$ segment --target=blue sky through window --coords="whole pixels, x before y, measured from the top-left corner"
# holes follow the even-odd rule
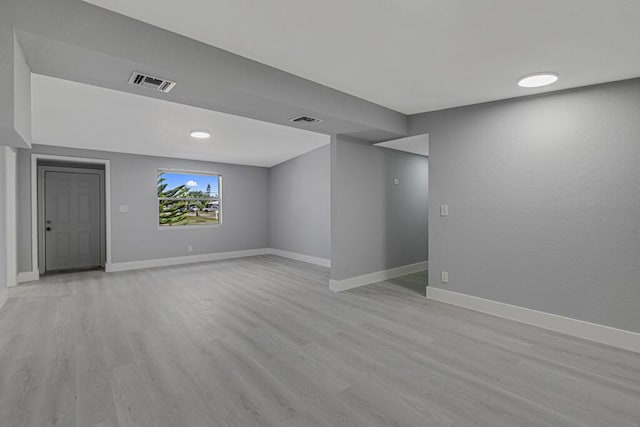
[[[199,191],[206,192],[207,185],[211,185],[211,196],[216,196],[219,192],[219,176],[205,175],[200,175],[185,173],[161,172],[167,183],[168,184],[167,189],[172,189],[181,185],[187,185],[190,191]]]

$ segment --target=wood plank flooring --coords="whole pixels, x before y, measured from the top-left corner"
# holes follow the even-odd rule
[[[461,426],[638,427],[640,423],[640,355],[568,337],[521,324],[424,299],[416,291],[423,274],[334,294],[328,288],[328,269],[273,256],[258,257],[121,273],[88,272],[53,276],[36,283],[10,289],[9,301],[0,311],[0,427],[27,426],[174,426],[178,427],[205,426]]]

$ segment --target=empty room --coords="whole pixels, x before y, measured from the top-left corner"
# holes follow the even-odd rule
[[[467,0],[233,1],[0,0],[0,426],[141,427],[243,426],[640,427],[640,3],[636,1]]]

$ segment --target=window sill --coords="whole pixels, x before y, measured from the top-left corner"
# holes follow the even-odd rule
[[[219,228],[223,225],[221,224],[211,224],[207,225],[193,225],[171,226],[157,226],[158,230],[164,231],[167,230],[196,230],[211,229],[215,229]]]

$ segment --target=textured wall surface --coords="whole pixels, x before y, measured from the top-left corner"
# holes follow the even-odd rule
[[[7,258],[5,241],[6,241],[5,219],[6,211],[5,199],[6,187],[6,153],[7,147],[0,146],[0,228],[0,307],[6,302],[7,296],[7,283],[6,279],[7,271]]]
[[[373,146],[367,143],[344,137],[336,137],[332,141],[332,279],[339,280],[428,260],[428,207],[428,159],[421,156]],[[394,177],[399,179],[399,185],[392,184]]]
[[[111,166],[112,263],[209,253],[264,248],[268,246],[268,210],[269,170],[265,168],[112,153],[41,146],[34,146],[33,150],[19,150],[18,161],[18,196],[19,202],[18,239],[19,271],[31,271],[31,153],[50,154],[79,157],[109,159]],[[222,214],[222,225],[218,227],[158,229],[157,220],[157,199],[156,184],[158,168],[167,168],[218,172],[223,175]],[[119,213],[119,205],[128,205],[128,213]],[[192,245],[193,253],[187,253],[187,245]]]
[[[13,99],[14,103],[14,129],[27,144],[31,145],[31,73],[23,52],[16,39],[14,42],[14,95]]]
[[[487,104],[413,116],[410,121],[412,134],[428,132],[430,136],[430,285],[462,293],[628,330],[640,331],[640,167],[640,79],[541,96]],[[449,217],[439,217],[439,205],[449,205]],[[449,271],[449,284],[440,284],[441,270]]]
[[[331,259],[330,248],[330,146],[320,148],[270,168],[269,206],[270,210],[269,247],[326,259]]]
[[[16,205],[16,165],[17,165],[15,149],[4,146],[0,146],[0,307],[6,302],[7,296],[7,287],[16,285],[17,279],[16,237],[16,216],[17,212]]]

